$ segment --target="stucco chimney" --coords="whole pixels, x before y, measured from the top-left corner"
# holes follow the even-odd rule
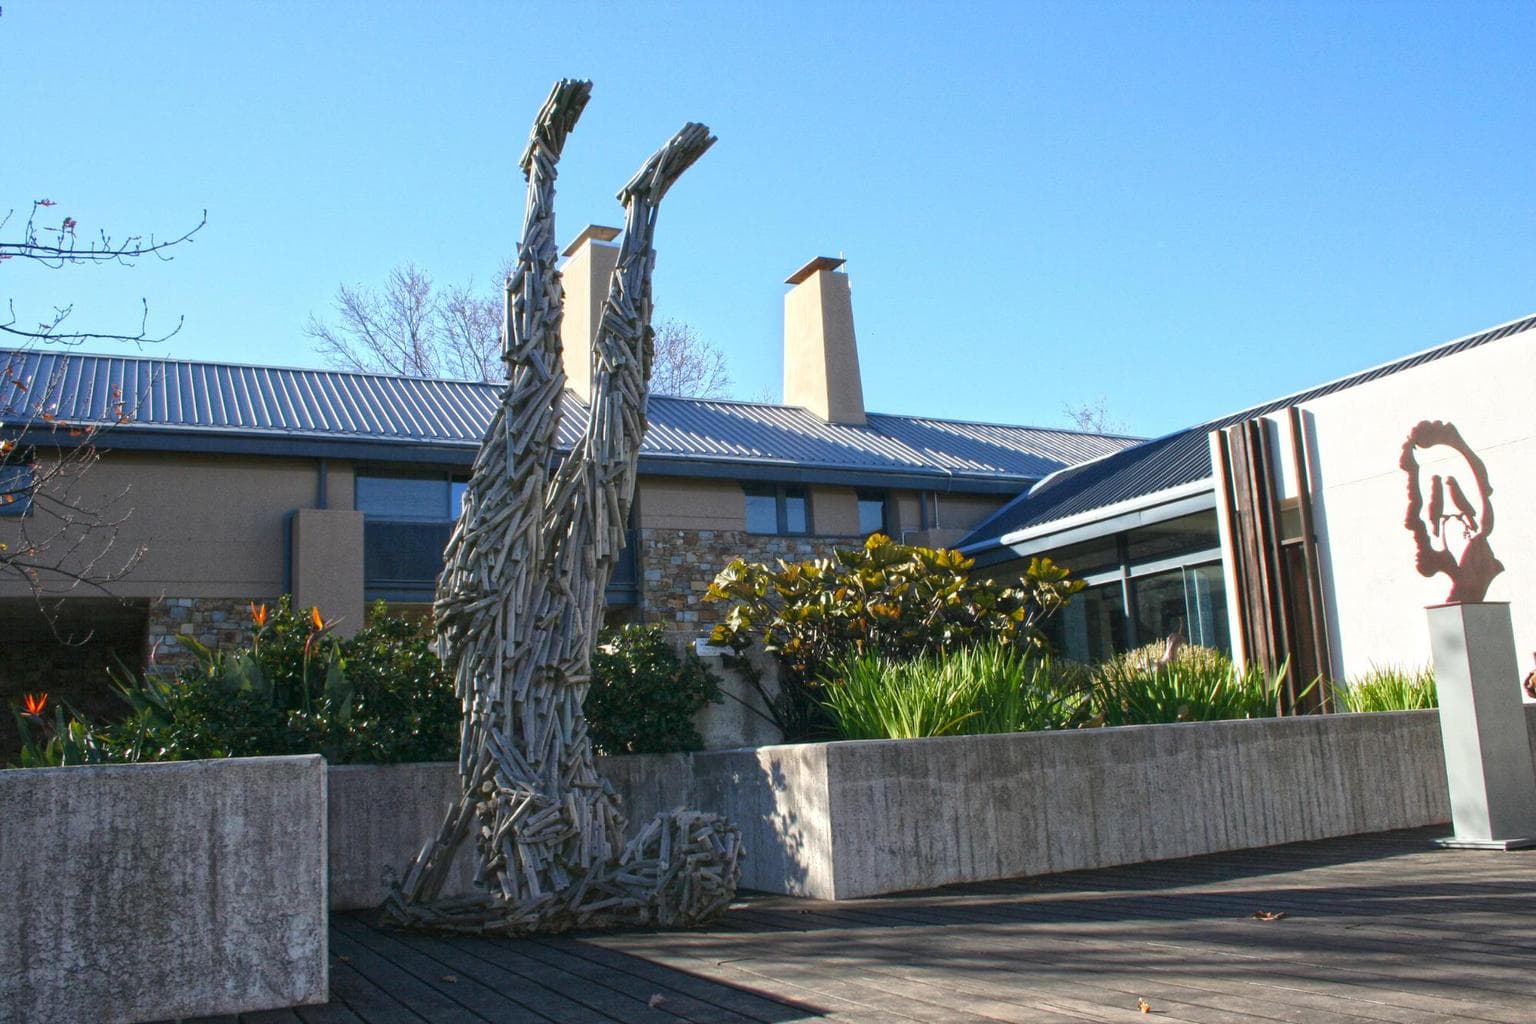
[[[845,260],[818,256],[785,280],[792,287],[785,297],[784,403],[803,407],[829,422],[862,425],[866,420],[848,277],[835,271]]]
[[[621,229],[589,224],[564,251],[566,261],[561,268],[565,297],[561,332],[564,368],[568,386],[585,404],[591,401],[591,352],[601,320],[602,305],[608,294],[610,276],[617,263],[620,247],[608,244],[621,233]]]

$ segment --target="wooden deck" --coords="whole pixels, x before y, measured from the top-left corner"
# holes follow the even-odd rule
[[[769,897],[745,898],[717,928],[698,932],[597,934],[534,940],[447,939],[380,932],[355,915],[333,921],[332,1003],[324,1007],[244,1016],[242,1024],[394,1024],[398,1022],[780,1022],[819,1019],[841,1022],[1099,1021],[1290,1022],[1405,1024],[1461,1021],[1536,1022],[1536,852],[1441,851],[1427,845],[1443,828],[1386,834],[834,904]]]

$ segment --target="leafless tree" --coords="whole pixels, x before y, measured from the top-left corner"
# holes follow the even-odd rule
[[[160,239],[153,235],[134,234],[117,240],[102,229],[95,238],[81,242],[79,223],[72,217],[58,214],[57,224],[42,224],[41,219],[53,220],[55,201],[48,199],[35,200],[17,238],[0,238],[0,262],[21,259],[57,270],[72,264],[116,263],[131,266],[134,260],[148,255],[167,262],[175,256],[168,250],[195,241],[194,237],[206,224],[206,210],[196,225],[174,238]],[[21,326],[13,298],[6,296],[6,319],[0,323],[0,332],[26,343],[77,344],[88,341],[107,341],[145,343],[162,341],[179,332],[183,322],[180,317],[171,329],[157,334],[150,332],[147,300],[143,300],[138,330],[131,333],[71,329],[66,323],[74,310],[72,305],[57,307],[30,326]],[[14,208],[0,218],[0,232],[6,231],[14,219]]]
[[[1110,413],[1107,398],[1101,394],[1096,399],[1076,405],[1063,403],[1063,412],[1069,422],[1078,430],[1103,434],[1125,434],[1127,429],[1126,425]]]
[[[23,581],[39,601],[62,596],[82,586],[103,592],[134,568],[144,549],[120,546],[120,527],[131,511],[124,504],[126,493],[106,494],[82,484],[89,469],[99,460],[101,432],[131,419],[133,399],[115,389],[98,405],[107,411],[102,422],[74,423],[61,416],[56,402],[66,369],[62,362],[36,358],[46,347],[91,342],[153,343],[173,336],[183,326],[180,317],[169,330],[151,331],[146,301],[134,331],[79,329],[68,323],[74,307],[62,306],[23,326],[12,296],[6,296],[0,335],[16,339],[19,347],[0,353],[0,581]],[[57,214],[53,200],[37,199],[14,237],[0,238],[0,265],[18,259],[55,270],[79,264],[131,263],[145,255],[168,261],[175,247],[190,243],[206,223],[206,210],[192,228],[166,240],[142,233],[116,239],[103,230],[93,239],[81,240],[81,225],[72,217]],[[14,210],[0,218],[0,234],[15,221]]]
[[[410,263],[393,269],[382,290],[359,285],[338,287],[332,323],[311,315],[304,332],[318,341],[318,351],[333,365],[345,369],[425,377],[488,381],[504,380],[500,335],[505,301],[500,292],[481,294],[473,284],[438,288],[428,273]],[[684,323],[670,319],[657,325],[652,389],[655,393],[696,397],[724,397],[731,385],[724,355]],[[505,280],[512,263],[504,265],[496,280]]]
[[[99,439],[113,424],[69,423],[52,411],[65,371],[57,362],[42,379],[28,370],[38,364],[23,350],[5,353],[0,364],[0,581],[24,582],[39,603],[59,598],[81,588],[105,593],[136,566],[144,554],[144,547],[120,545],[120,528],[131,514],[125,487],[108,492],[85,485],[88,472],[101,458]],[[129,422],[128,401],[115,389],[108,402],[116,421]]]
[[[312,315],[304,331],[319,342],[319,351],[328,361],[341,368],[424,377],[493,381],[503,379],[499,337],[502,317],[502,302],[493,295],[480,296],[471,286],[438,289],[428,274],[411,263],[393,269],[382,291],[359,285],[339,287],[334,301],[335,323],[328,323]]]
[[[650,389],[656,394],[705,398],[716,398],[728,396],[732,382],[723,353],[702,339],[690,325],[669,318],[657,325],[655,332],[655,358]]]

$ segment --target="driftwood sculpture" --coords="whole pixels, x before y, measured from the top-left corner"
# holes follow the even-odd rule
[[[703,125],[690,123],[651,157],[617,195],[625,209],[625,231],[593,349],[591,415],[583,438],[562,460],[555,449],[565,381],[559,335],[563,302],[552,213],[557,160],[590,95],[591,82],[558,82],[539,113],[520,163],[527,182],[527,205],[516,266],[507,283],[505,351],[510,378],[476,461],[459,521],[450,541],[435,607],[440,654],[455,680],[464,711],[459,768],[464,790],[436,837],[425,844],[386,906],[386,917],[401,925],[513,935],[625,923],[671,925],[703,922],[729,904],[739,877],[739,833],[715,816],[680,810],[659,816],[626,845],[619,800],[595,769],[583,711],[596,632],[602,623],[606,587],[623,545],[634,489],[652,355],[652,248],[658,205],[672,184],[715,140]],[[439,896],[456,852],[473,831],[477,839],[482,893],[444,900]]]

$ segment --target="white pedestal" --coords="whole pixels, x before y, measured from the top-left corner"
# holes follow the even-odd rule
[[[1454,837],[1436,841],[1446,847],[1506,850],[1536,845],[1536,780],[1522,699],[1508,603],[1463,603],[1427,607],[1454,832]]]

